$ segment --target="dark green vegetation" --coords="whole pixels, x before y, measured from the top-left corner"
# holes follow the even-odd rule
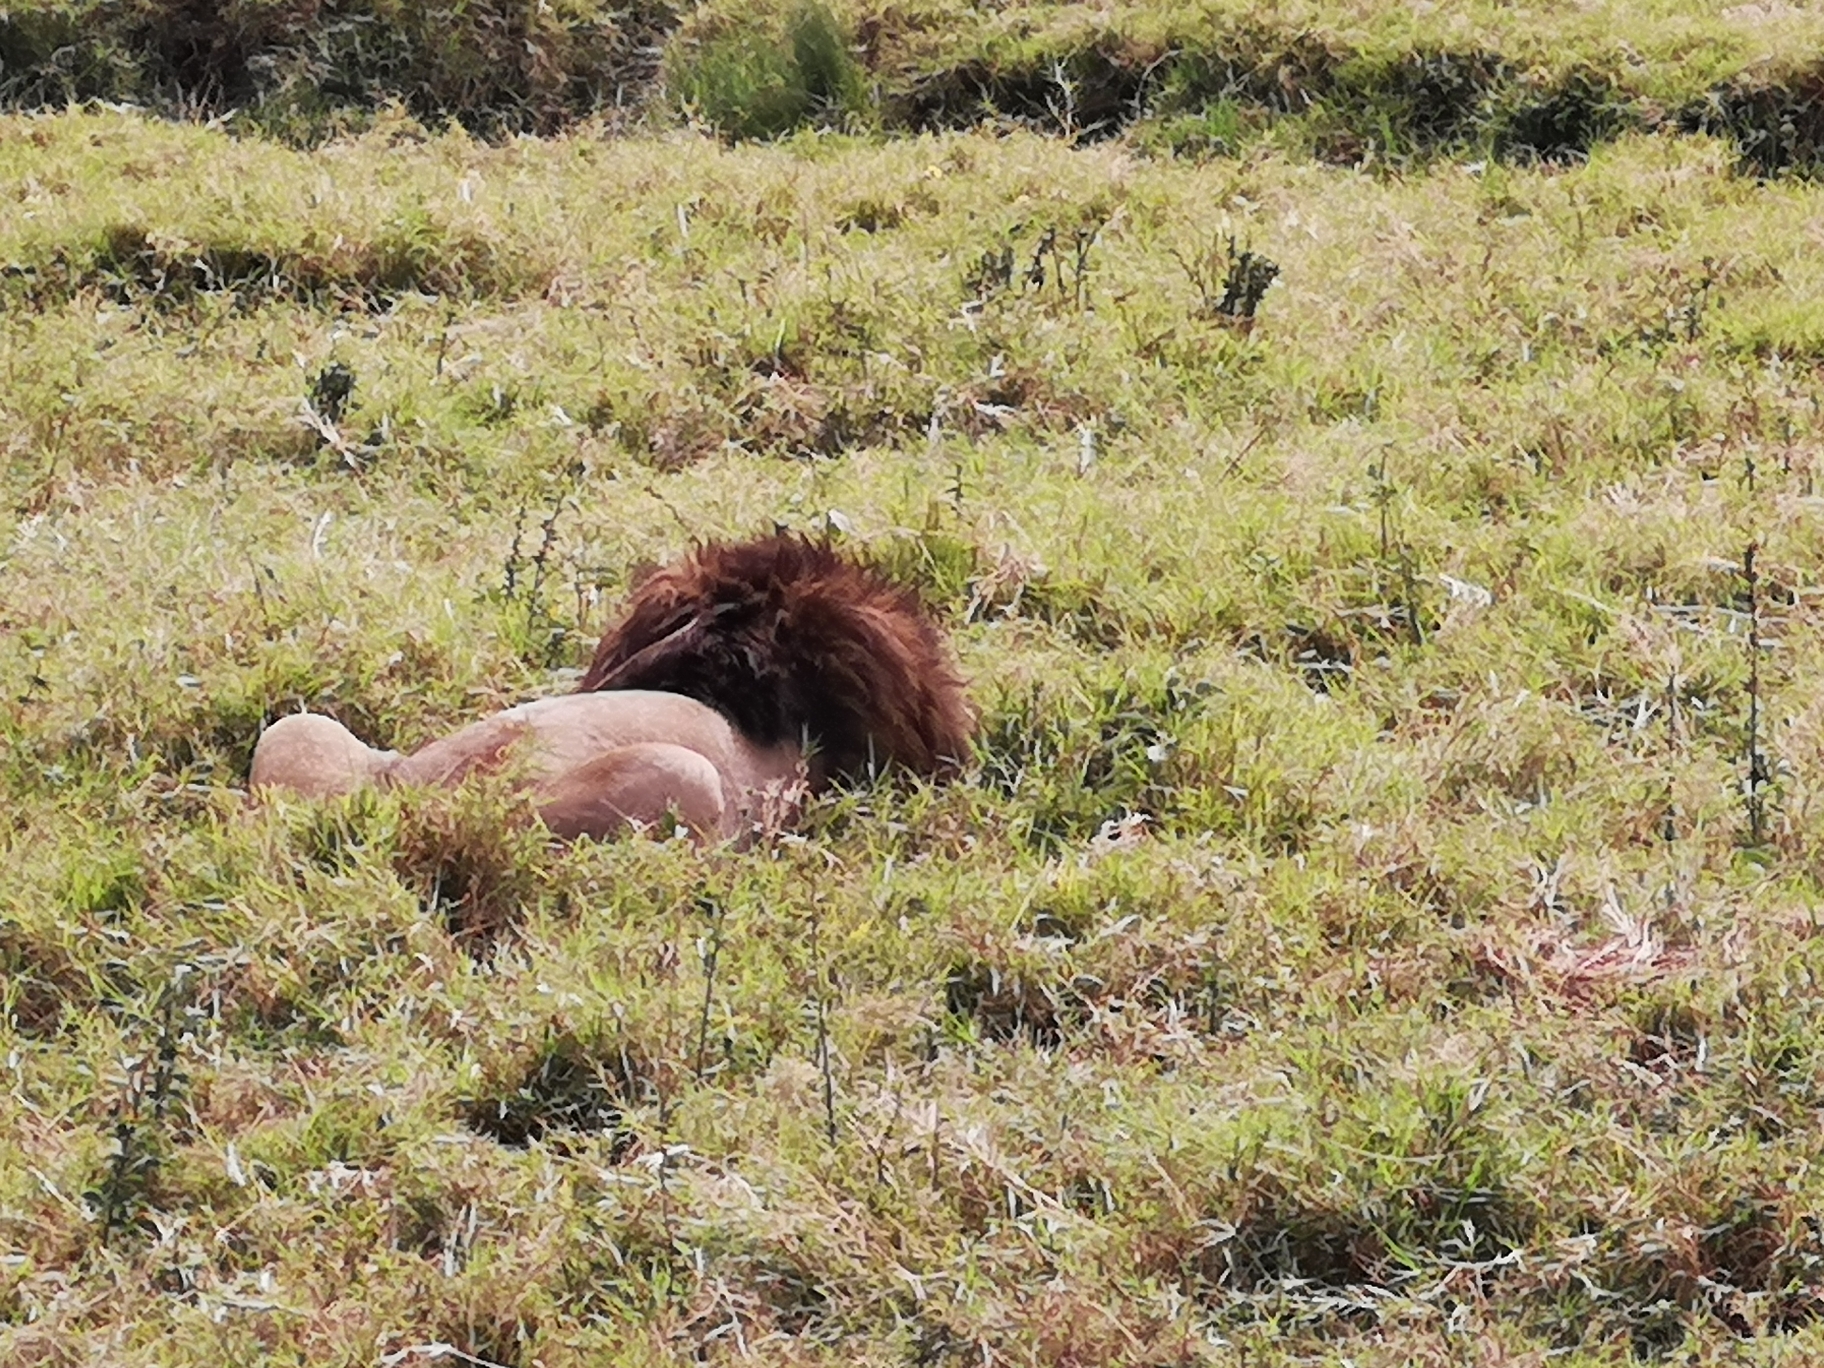
[[[8,10],[4,40],[63,15],[55,61],[228,119],[215,129],[112,110],[5,117],[0,146],[0,1363],[1149,1363],[1812,1363],[1824,1348],[1821,1212],[1824,565],[1824,190],[1808,180],[1805,86],[1771,75],[1818,35],[1777,6],[1674,19],[1616,6],[1553,13],[1243,12],[899,9],[631,15],[516,8],[493,49],[443,15],[246,7],[247,53],[356,39],[378,76],[319,107],[309,85],[207,88],[148,57],[152,6]],[[239,791],[262,722],[306,705],[399,747],[570,679],[639,562],[776,524],[827,532],[920,588],[954,634],[984,714],[968,777],[942,790],[881,784],[821,800],[800,833],[736,853],[654,838],[557,850],[489,790],[254,810]],[[565,65],[545,124],[522,66],[563,36],[632,45],[703,118],[777,141],[735,143],[666,125],[484,141],[616,105]],[[1135,116],[1095,113],[1093,52],[1116,72],[1164,54]],[[1192,33],[1250,34],[1279,65],[1200,66]],[[15,99],[127,90],[30,88],[5,47]]]
[[[943,0],[831,7],[820,0],[708,3],[487,0],[429,6],[377,0],[30,0],[0,12],[0,103],[17,109],[92,100],[136,102],[166,113],[228,115],[234,127],[311,143],[367,125],[376,111],[395,104],[426,122],[454,121],[481,135],[554,131],[588,118],[621,123],[661,107],[682,108],[730,138],[770,137],[807,124],[917,130],[1013,122],[1078,139],[1111,137],[1138,126],[1144,141],[1179,152],[1230,154],[1268,131],[1328,161],[1409,161],[1448,152],[1562,162],[1630,129],[1670,127],[1726,134],[1756,171],[1815,170],[1824,154],[1824,45],[1816,18],[1786,3],[1665,7],[1621,3],[1527,10],[1501,5],[1320,7],[1209,0],[1181,6],[1020,3],[986,8]]]

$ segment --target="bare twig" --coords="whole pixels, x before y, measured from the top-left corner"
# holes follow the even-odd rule
[[[1743,575],[1747,586],[1750,666],[1746,798],[1750,843],[1758,848],[1763,842],[1765,819],[1763,789],[1769,777],[1759,738],[1761,626],[1756,559],[1758,545],[1751,541],[1746,548],[1743,560]]]
[[[822,1083],[827,1138],[832,1147],[838,1141],[834,1097],[833,1069],[829,1037],[824,968],[820,948],[821,903],[813,905],[809,926],[809,945],[815,985],[815,1013],[819,1067]]]
[[[412,1358],[423,1358],[431,1360],[452,1359],[475,1368],[507,1368],[503,1364],[465,1352],[445,1342],[432,1342],[407,1347],[382,1356],[378,1361],[382,1368],[394,1368]]]
[[[706,1044],[725,919],[725,908],[722,901],[706,894],[698,899],[698,909],[709,914],[711,921],[710,932],[706,942],[701,942],[705,981],[694,1060],[694,1075],[699,1082],[704,1074]]]

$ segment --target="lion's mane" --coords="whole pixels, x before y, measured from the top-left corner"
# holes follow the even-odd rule
[[[943,637],[915,594],[821,541],[782,533],[745,542],[710,542],[638,581],[623,618],[604,634],[578,690],[643,689],[677,692],[714,707],[758,745],[797,741],[811,751],[813,776],[860,776],[889,765],[930,777],[958,767],[967,754],[975,718]]]

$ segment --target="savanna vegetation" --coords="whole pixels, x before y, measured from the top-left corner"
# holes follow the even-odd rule
[[[1122,1364],[1811,1363],[1824,1353],[1824,891],[1824,188],[1824,20],[1784,4],[1059,6],[448,5],[58,0],[0,15],[0,1232],[0,1361],[23,1364]],[[938,788],[883,779],[815,801],[801,830],[738,852],[652,837],[557,848],[494,790],[250,807],[245,766],[263,722],[306,706],[404,748],[511,701],[568,687],[640,563],[778,525],[827,536],[918,587],[952,633],[983,717],[965,778]]]

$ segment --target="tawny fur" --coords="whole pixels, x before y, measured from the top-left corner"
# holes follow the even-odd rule
[[[734,838],[791,817],[803,792],[838,777],[890,768],[936,777],[958,767],[967,751],[974,718],[942,637],[912,594],[819,542],[778,535],[745,543],[707,545],[641,581],[622,620],[604,635],[577,694],[523,704],[472,724],[407,756],[370,749],[330,718],[305,714],[279,720],[263,735],[254,755],[251,787],[323,798],[370,784],[450,786],[475,773],[502,773],[528,793],[546,824],[560,837],[601,836],[675,816],[702,839]]]

